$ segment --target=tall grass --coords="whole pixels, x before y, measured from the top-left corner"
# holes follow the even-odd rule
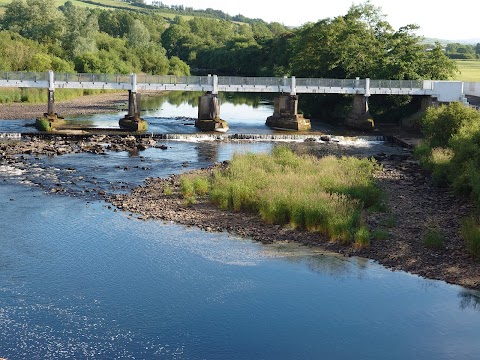
[[[47,89],[29,88],[2,88],[0,91],[0,103],[14,103],[18,102],[31,103],[46,103],[48,99]],[[99,94],[105,92],[104,90],[93,90],[71,89],[55,89],[55,101],[61,101],[70,100],[74,98],[86,95],[90,95]]]
[[[226,169],[216,170],[210,180],[209,196],[212,202],[223,209],[258,213],[265,222],[279,224],[290,224],[293,228],[319,232],[328,235],[332,240],[344,243],[350,243],[362,225],[362,210],[367,209],[379,209],[384,201],[384,194],[376,185],[372,174],[380,167],[374,160],[350,158],[338,158],[330,156],[319,159],[309,156],[298,156],[285,147],[276,147],[271,154],[236,154]]]

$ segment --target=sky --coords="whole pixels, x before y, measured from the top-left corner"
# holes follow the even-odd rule
[[[480,0],[457,0],[453,1],[431,0],[370,0],[373,5],[380,7],[387,20],[394,29],[410,24],[416,24],[421,27],[415,34],[426,37],[449,40],[480,39]],[[211,8],[223,11],[233,16],[239,14],[252,18],[260,18],[267,22],[278,22],[288,26],[299,26],[308,22],[315,22],[321,19],[345,15],[352,4],[361,4],[365,1],[343,0],[288,0],[276,0],[272,1],[260,0],[159,0],[168,5],[182,5],[199,9]]]

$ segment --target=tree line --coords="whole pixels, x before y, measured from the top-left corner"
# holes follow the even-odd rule
[[[480,42],[475,45],[470,44],[452,43],[448,43],[445,48],[445,52],[448,57],[452,59],[480,59]]]

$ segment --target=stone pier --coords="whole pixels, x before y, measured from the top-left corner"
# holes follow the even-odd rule
[[[54,100],[55,96],[54,97],[55,92],[54,83],[54,75],[53,71],[49,71],[49,77],[48,100],[47,111],[42,118],[37,118],[35,123],[35,127],[40,131],[53,131],[58,126],[65,124],[65,119],[57,115],[55,112]]]
[[[274,114],[266,119],[266,125],[272,128],[293,130],[300,131],[311,129],[311,124],[309,119],[305,119],[302,114],[298,114],[298,95],[281,95],[274,98]]]
[[[194,125],[203,131],[210,131],[225,132],[229,129],[228,125],[226,121],[220,119],[220,106],[218,96],[217,94],[207,93],[204,95],[199,97],[198,106],[198,117]]]
[[[351,111],[348,115],[345,121],[346,125],[356,128],[363,129],[374,129],[374,121],[372,117],[369,112],[368,101],[368,96],[364,95],[354,95],[353,107]]]
[[[133,91],[129,89],[128,106],[128,113],[124,118],[120,119],[119,123],[120,127],[127,130],[136,131],[146,131],[148,128],[148,123],[140,117],[140,94]]]
[[[140,117],[140,95],[137,91],[137,81],[136,74],[131,74],[131,80],[132,88],[129,92],[128,103],[128,114],[122,119],[120,119],[119,124],[120,127],[131,131],[146,131],[148,128],[148,123]]]

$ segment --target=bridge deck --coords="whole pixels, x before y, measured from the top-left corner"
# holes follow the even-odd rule
[[[434,96],[440,101],[448,102],[453,101],[462,101],[465,95],[479,95],[480,83],[464,83],[457,81],[376,80],[364,79],[340,79],[269,77],[252,77],[202,76],[149,75],[139,74],[124,75],[98,74],[76,74],[54,73],[50,71],[44,73],[22,72],[0,72],[0,87],[19,87],[48,88],[52,90],[56,88],[130,90],[135,92],[144,90],[171,91],[196,91],[217,93],[222,92],[284,93],[294,94],[358,94],[367,96],[374,95],[409,95],[414,96],[421,95]]]

